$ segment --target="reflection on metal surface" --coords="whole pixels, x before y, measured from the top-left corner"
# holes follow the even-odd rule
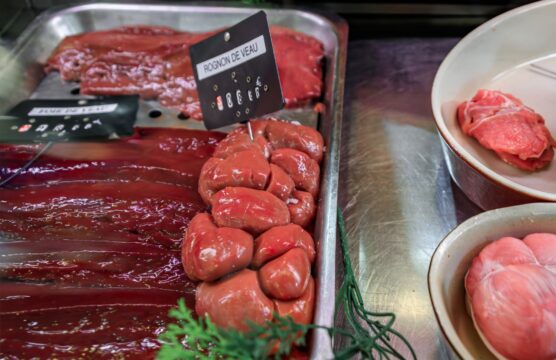
[[[430,303],[427,286],[427,273],[430,259],[435,248],[445,235],[460,222],[480,211],[452,185],[442,154],[440,142],[434,126],[429,97],[433,76],[442,59],[455,43],[456,39],[407,39],[352,42],[348,52],[346,103],[341,155],[340,205],[344,209],[353,263],[367,306],[375,311],[394,311],[398,317],[394,327],[410,340],[420,359],[448,359],[454,357],[439,329]]]

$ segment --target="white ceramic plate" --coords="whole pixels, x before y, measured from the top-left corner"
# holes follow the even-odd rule
[[[556,0],[547,0],[521,7],[494,18],[476,29],[459,42],[443,61],[435,77],[432,92],[432,104],[434,116],[441,135],[452,149],[469,164],[485,176],[497,183],[528,196],[547,201],[556,201],[556,158],[547,169],[531,173],[519,170],[505,163],[493,152],[484,148],[474,139],[464,134],[459,127],[456,120],[456,109],[457,105],[473,96],[477,90],[483,88],[503,91],[514,95],[543,116],[550,131],[556,138]],[[539,66],[549,71],[539,71]]]
[[[477,359],[486,360],[496,358],[488,350],[480,338],[473,325],[472,320],[466,310],[464,282],[464,278],[473,258],[489,243],[505,236],[510,236],[522,238],[528,234],[538,232],[556,233],[556,204],[544,203],[534,203],[489,211],[471,218],[458,226],[441,242],[433,255],[430,266],[428,279],[430,295],[435,313],[445,336],[459,356],[467,360]]]

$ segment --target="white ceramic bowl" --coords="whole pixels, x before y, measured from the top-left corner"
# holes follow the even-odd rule
[[[549,0],[535,3],[512,10],[489,21],[471,32],[456,45],[442,63],[436,75],[432,90],[432,109],[444,147],[444,154],[451,174],[455,181],[470,198],[482,208],[487,209],[534,201],[556,201],[556,159],[547,169],[531,173],[519,170],[505,163],[491,151],[483,148],[476,140],[464,134],[458,126],[456,118],[456,108],[459,103],[469,99],[481,88],[500,90],[514,95],[543,116],[550,131],[556,138],[556,0]],[[546,68],[549,72],[539,72],[538,65]]]
[[[477,359],[486,360],[496,358],[488,350],[475,329],[471,318],[466,309],[465,299],[464,278],[473,258],[489,243],[505,236],[510,236],[522,238],[528,234],[538,232],[556,233],[556,204],[544,203],[534,203],[488,211],[471,218],[458,226],[440,243],[432,257],[428,277],[428,282],[430,295],[436,317],[446,338],[460,357],[467,360]]]

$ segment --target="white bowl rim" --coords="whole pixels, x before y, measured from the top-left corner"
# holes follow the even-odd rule
[[[440,319],[450,319],[446,307],[442,301],[442,284],[439,282],[433,282],[433,279],[437,279],[442,271],[440,268],[440,259],[444,256],[450,245],[464,233],[468,228],[498,220],[508,218],[516,218],[541,214],[555,214],[556,204],[540,202],[501,208],[484,212],[468,219],[449,232],[439,244],[432,255],[429,267],[427,280],[430,298],[437,321],[448,342],[458,355],[463,359],[474,359],[462,342],[451,322],[445,322]]]
[[[556,193],[551,193],[531,188],[508,179],[483,164],[468,152],[455,138],[450,132],[447,127],[441,112],[441,106],[439,98],[440,79],[445,73],[449,63],[464,50],[467,45],[472,42],[481,35],[505,20],[522,14],[538,8],[556,4],[556,0],[545,0],[522,6],[504,13],[484,23],[472,31],[461,40],[458,43],[448,54],[444,59],[436,73],[432,87],[431,100],[432,108],[435,122],[440,134],[451,148],[459,156],[476,170],[492,180],[517,192],[542,200],[556,202]]]

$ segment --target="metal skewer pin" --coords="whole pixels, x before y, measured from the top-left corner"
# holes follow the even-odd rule
[[[249,137],[251,141],[254,141],[254,137],[253,132],[250,121],[248,119],[246,123],[247,126]]]

